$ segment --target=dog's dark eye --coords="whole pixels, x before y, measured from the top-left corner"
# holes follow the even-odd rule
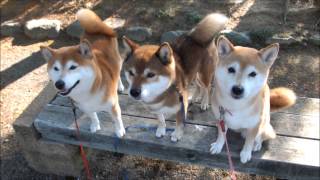
[[[130,76],[134,76],[134,74],[130,69],[129,72]]]
[[[155,76],[155,74],[151,72],[150,71],[147,75],[148,78],[151,78]]]
[[[233,67],[229,67],[231,68],[228,68],[228,72],[231,73],[235,73],[235,69]]]
[[[54,67],[55,72],[56,71],[58,71],[60,70],[56,67]]]
[[[77,66],[72,65],[69,69],[69,70],[73,70],[77,68]]]
[[[252,71],[254,72],[252,72],[248,75],[251,77],[255,77],[257,75],[256,72]]]

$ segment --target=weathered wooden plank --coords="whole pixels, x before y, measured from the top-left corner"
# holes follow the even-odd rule
[[[278,134],[292,136],[297,137],[301,137],[315,139],[320,139],[320,130],[319,116],[315,113],[312,115],[298,115],[291,113],[278,112],[276,113],[272,113],[271,118],[271,122],[275,129]],[[149,110],[140,103],[134,100],[126,95],[120,95],[120,105],[122,108],[122,113],[128,115],[150,118],[156,117],[150,113],[145,113]],[[210,109],[207,111],[201,111],[199,104],[192,104],[189,109],[188,119],[187,122],[195,124],[210,126],[215,126],[215,119],[216,119]],[[316,106],[316,100],[307,100],[303,98],[297,102],[297,107],[303,109],[301,103],[309,107],[310,103]],[[65,98],[58,97],[51,103],[58,105],[65,105],[70,106],[70,101]],[[174,121],[174,118],[170,117],[167,120]]]
[[[169,160],[174,161],[200,164],[212,167],[228,168],[226,153],[223,152],[218,155],[209,155],[209,144],[216,139],[216,127],[194,125],[187,123],[185,127],[185,135],[182,140],[177,143],[170,142],[169,132],[165,137],[160,139],[156,138],[152,128],[135,128],[138,126],[151,127],[155,127],[157,121],[153,119],[123,115],[123,119],[127,130],[126,136],[122,139],[115,138],[110,117],[105,113],[100,113],[101,125],[102,130],[94,134],[89,132],[89,120],[82,120],[79,122],[81,130],[81,138],[85,146],[105,150]],[[235,165],[237,171],[269,175],[293,179],[318,179],[319,175],[319,151],[320,141],[316,140],[290,137],[280,136],[264,145],[262,151],[253,154],[253,160],[246,164],[239,163],[239,155],[243,142],[238,134],[229,134],[229,139],[231,150]],[[75,128],[73,120],[73,115],[70,107],[64,107],[53,105],[44,108],[34,123],[37,130],[41,133],[43,138],[60,142],[72,144],[79,144],[75,137]],[[169,122],[168,127],[174,127],[173,123]]]
[[[319,116],[320,103],[320,99],[314,98],[298,97],[295,105],[287,109],[286,109],[279,111],[279,112],[291,114],[302,115],[315,116]],[[50,103],[60,105],[70,106],[70,103],[68,99],[64,97],[58,96]],[[126,102],[130,102],[135,100],[129,99],[131,100],[127,100],[128,96],[126,93],[121,93],[119,96],[121,101]],[[134,103],[137,105],[142,105],[137,102]]]
[[[289,108],[278,111],[279,112],[294,114],[299,115],[306,115],[315,116],[319,116],[320,102],[320,100],[316,98],[298,97],[295,105]],[[128,96],[128,94],[126,93],[121,93],[120,96],[121,99],[121,96]],[[200,103],[195,103],[198,104]]]

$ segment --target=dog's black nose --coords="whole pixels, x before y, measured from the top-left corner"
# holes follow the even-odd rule
[[[65,85],[64,81],[60,80],[58,80],[55,84],[56,88],[60,90],[64,89]]]
[[[131,89],[130,92],[131,96],[135,97],[135,98],[140,96],[141,92],[141,89]]]
[[[239,96],[243,95],[244,91],[244,88],[241,86],[233,86],[232,89],[232,93],[237,96]]]

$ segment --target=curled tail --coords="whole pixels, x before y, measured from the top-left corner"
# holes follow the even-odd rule
[[[199,44],[204,45],[202,44],[207,44],[211,42],[216,34],[220,32],[220,31],[224,29],[226,22],[227,24],[228,19],[227,17],[221,14],[215,13],[207,15],[205,18],[204,18],[189,32],[189,36],[195,41]]]
[[[91,34],[103,34],[111,37],[115,37],[116,35],[115,31],[104,23],[103,22],[94,12],[88,9],[80,9],[76,14],[77,19],[80,23],[81,25],[84,29],[86,33]]]
[[[282,87],[279,88],[271,89],[270,94],[270,107],[271,111],[275,111],[292,106],[295,102],[296,101],[296,97],[295,93],[292,90]]]

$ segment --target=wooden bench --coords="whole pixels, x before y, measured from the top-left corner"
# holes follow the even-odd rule
[[[125,94],[120,94],[120,105],[122,109],[122,117],[127,131],[125,137],[121,139],[115,137],[111,120],[107,113],[99,113],[102,130],[93,134],[89,132],[89,120],[80,120],[81,140],[85,146],[92,150],[97,149],[167,160],[172,161],[197,164],[217,168],[228,168],[228,162],[225,149],[218,155],[211,155],[209,152],[209,146],[216,139],[217,131],[213,115],[210,110],[204,112],[200,111],[200,104],[192,104],[189,109],[187,122],[185,128],[185,134],[182,140],[176,143],[170,142],[170,135],[175,124],[175,120],[172,117],[167,120],[168,131],[166,136],[162,138],[156,138],[155,133],[156,126],[158,122],[153,115],[140,104],[131,99]],[[296,105],[289,109],[272,114],[272,123],[278,135],[276,139],[267,142],[263,144],[263,149],[259,152],[254,152],[252,159],[248,164],[242,164],[239,159],[240,151],[244,141],[238,133],[229,132],[228,135],[231,152],[236,171],[250,173],[275,176],[275,177],[295,179],[319,179],[319,149],[320,145],[319,122],[319,99],[305,98],[300,97],[297,101]],[[50,156],[41,159],[46,160],[58,161],[60,158],[55,158],[59,151],[73,147],[80,143],[76,137],[74,119],[74,117],[69,99],[57,96],[50,103],[45,106],[33,123],[37,133],[38,133],[37,140],[42,143],[49,143],[51,147],[62,145],[66,145],[53,152],[43,151],[34,155],[43,156],[50,152]],[[23,123],[16,121],[15,126],[20,141],[23,141],[25,134],[19,132]],[[30,162],[35,169],[45,167],[50,170],[50,163],[43,165],[39,162]],[[70,170],[64,169],[70,172],[64,172],[63,168],[58,171],[53,168],[53,173],[72,174]],[[79,156],[78,151],[74,150],[71,153],[77,153],[73,157]],[[81,112],[77,109],[77,117],[80,117]],[[26,157],[28,161],[35,160],[31,157]],[[31,156],[29,150],[26,155]],[[81,170],[81,166],[74,170]],[[52,172],[49,170],[41,170],[47,172]],[[46,147],[42,146],[39,149]],[[33,149],[32,152],[37,150]]]

